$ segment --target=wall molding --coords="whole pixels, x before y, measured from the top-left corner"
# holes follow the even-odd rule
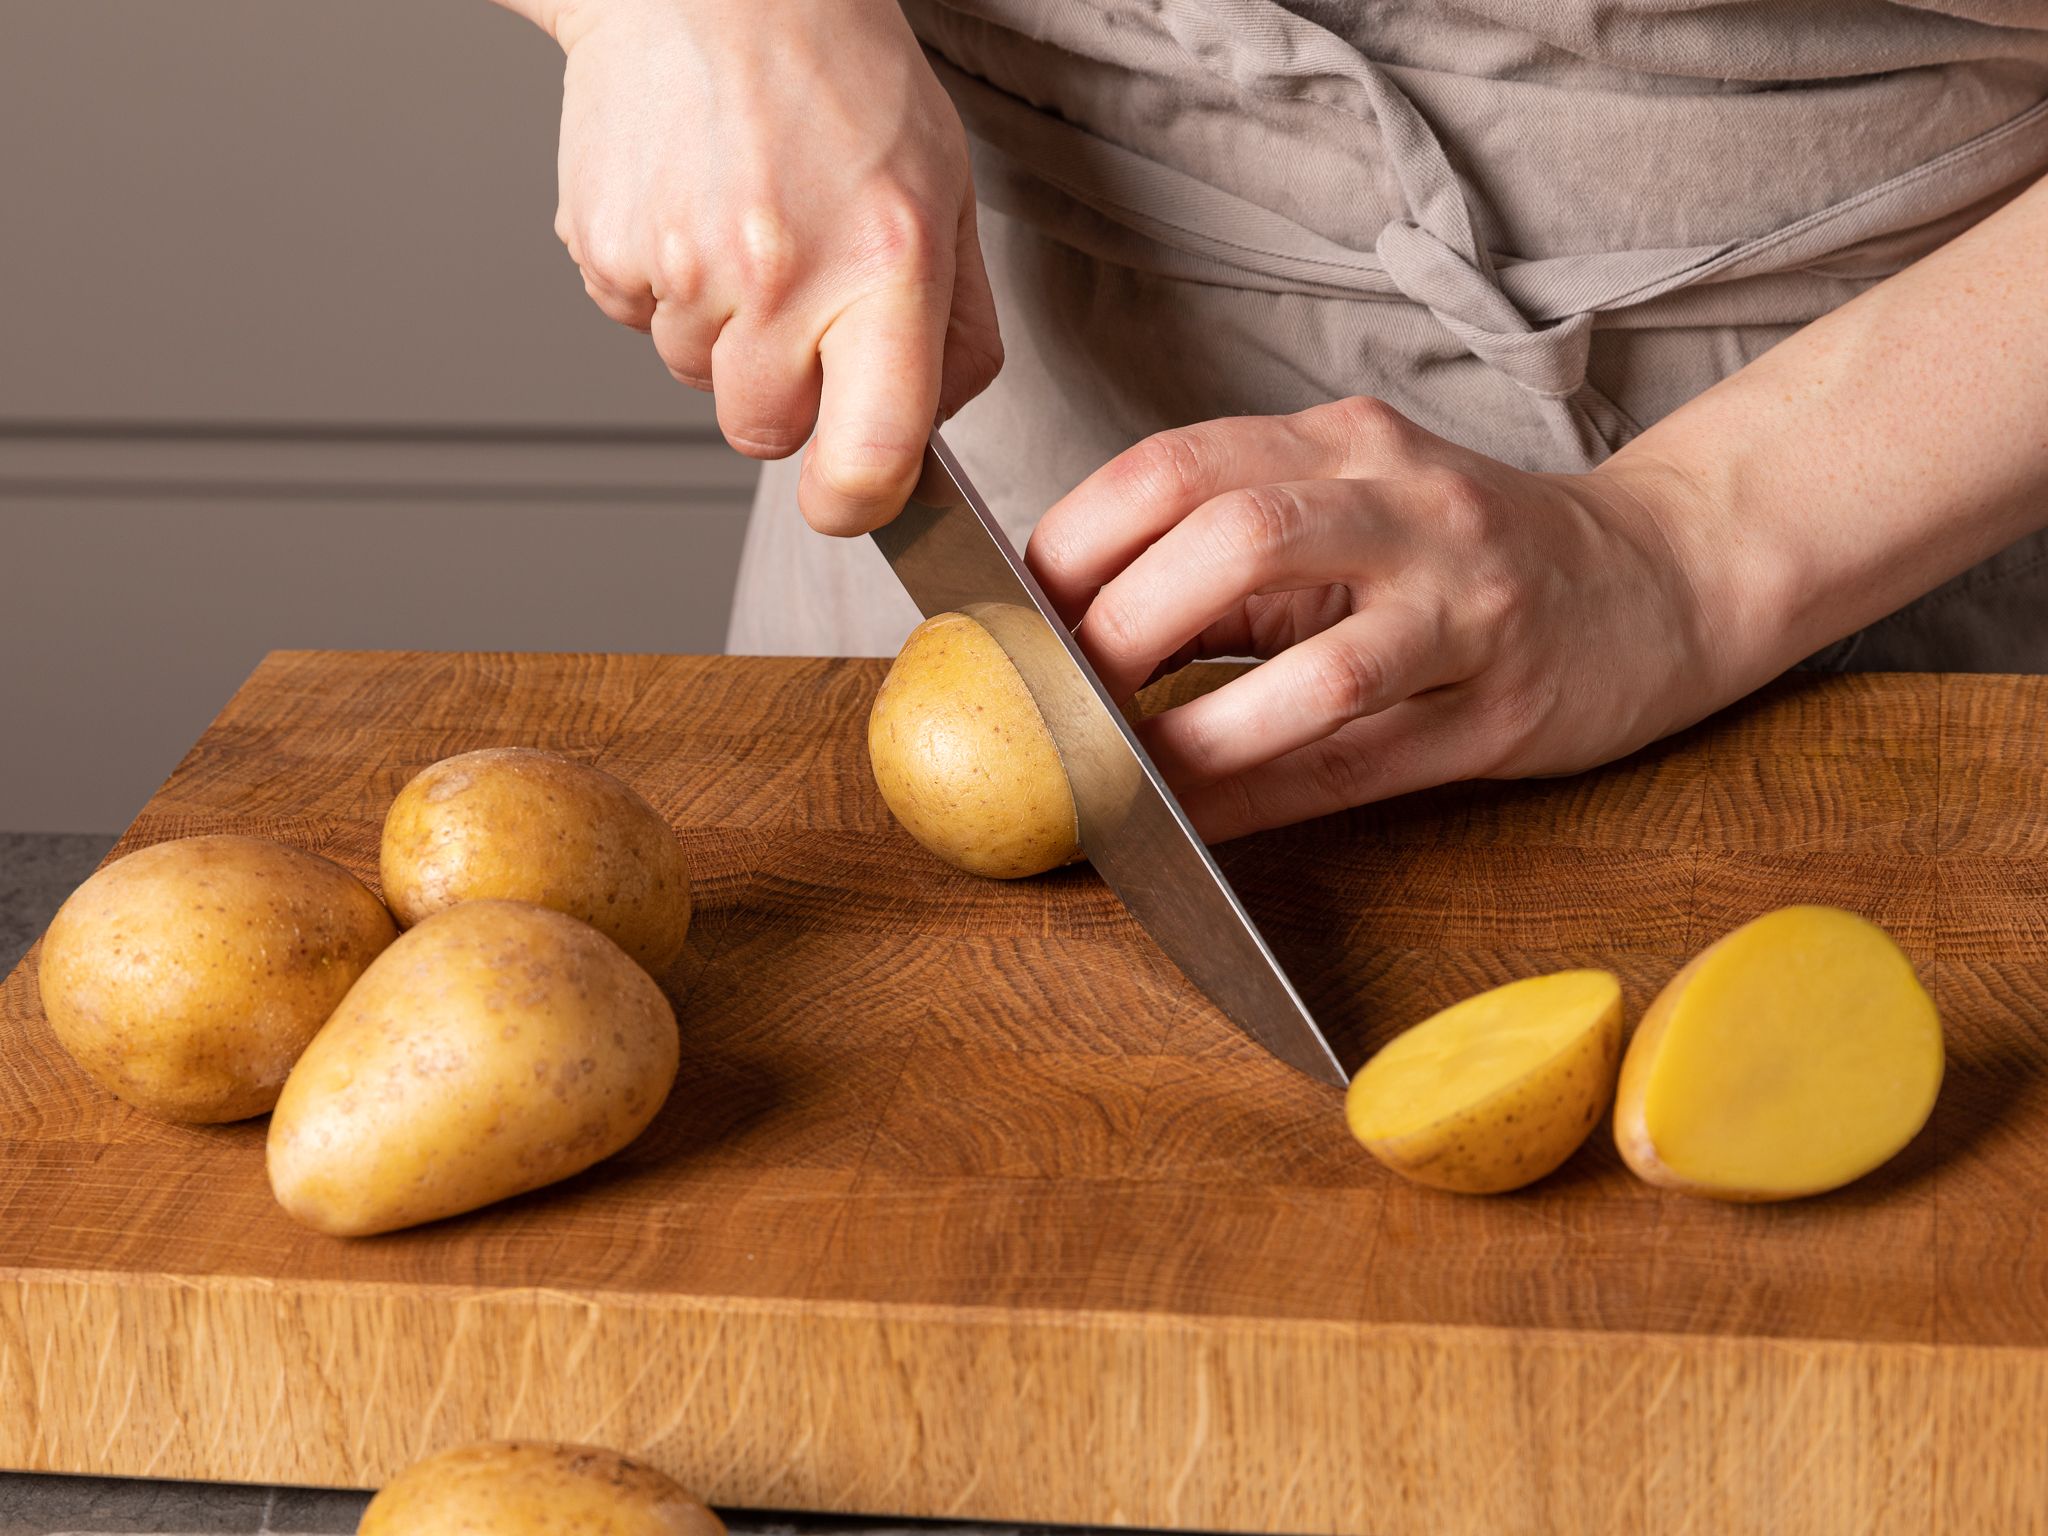
[[[181,500],[194,499],[478,501],[546,502],[635,501],[728,511],[750,500],[758,466],[726,447],[714,428],[690,424],[670,428],[348,422],[318,423],[37,421],[0,419],[0,498]]]

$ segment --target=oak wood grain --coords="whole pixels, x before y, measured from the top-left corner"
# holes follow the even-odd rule
[[[1398,1029],[1477,987],[1568,964],[1616,969],[1633,1016],[1695,947],[1789,900],[1840,901],[1886,922],[1923,968],[1949,1029],[1950,1073],[1930,1127],[1893,1165],[1837,1196],[1779,1207],[1724,1207],[1636,1184],[1603,1136],[1524,1195],[1483,1201],[1422,1190],[1389,1177],[1345,1138],[1338,1095],[1265,1058],[1198,997],[1085,868],[1014,884],[983,883],[930,862],[892,826],[868,778],[861,725],[878,663],[701,658],[285,653],[267,659],[143,812],[117,851],[199,831],[247,830],[329,854],[373,881],[380,817],[404,778],[442,755],[491,744],[541,744],[603,765],[641,787],[680,831],[698,876],[690,946],[662,980],[680,1015],[684,1064],[669,1107],[625,1153],[567,1184],[427,1229],[350,1243],[293,1227],[266,1192],[261,1123],[194,1129],[149,1122],[97,1090],[56,1048],[37,1005],[33,952],[0,991],[0,1466],[371,1487],[420,1454],[478,1435],[543,1435],[616,1444],[725,1503],[1218,1529],[1353,1533],[2018,1532],[2048,1527],[2048,680],[1949,676],[1791,680],[1627,764],[1566,781],[1456,786],[1225,848],[1223,861],[1353,1064]]]

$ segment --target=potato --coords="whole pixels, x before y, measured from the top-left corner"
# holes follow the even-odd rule
[[[161,843],[133,852],[95,873],[64,903],[45,936],[38,972],[43,1009],[62,1045],[91,1077],[132,1106],[170,1120],[209,1123],[242,1119],[271,1109],[295,1060],[365,969],[398,934],[390,916],[375,896],[346,870],[325,858],[267,841],[242,836],[206,836]]]
[[[384,823],[379,865],[385,898],[402,924],[409,926],[460,902],[487,898],[531,902],[588,922],[650,971],[659,975],[682,951],[691,915],[691,886],[685,854],[665,819],[633,789],[604,771],[546,752],[521,747],[473,751],[437,762],[412,779],[395,798]]]
[[[586,1446],[517,1442],[485,1442],[443,1452],[407,1468],[370,1502],[357,1528],[358,1536],[723,1536],[725,1528],[717,1516],[663,1473],[609,1450]]]
[[[1494,1193],[1521,1187],[1555,1170],[1585,1140],[1613,1093],[1621,1038],[1621,995],[1617,978],[1601,970],[1574,970],[1517,981],[1468,998],[1400,1034],[1369,1061],[1347,1090],[1346,1112],[1351,1131],[1373,1156],[1402,1176],[1426,1185],[1466,1193]]]
[[[678,1040],[672,1009],[652,979],[609,939],[578,920],[532,904],[476,900],[439,912],[405,933],[368,969],[293,1069],[270,1122],[267,1151],[271,1188],[288,1213],[308,1226],[339,1236],[381,1233],[465,1211],[568,1177],[620,1149],[646,1128],[677,1074]]]
[[[981,622],[950,612],[925,621],[911,634],[886,676],[869,715],[868,742],[872,770],[884,801],[904,829],[927,850],[960,869],[995,878],[1027,877],[1081,857],[1078,816],[1072,789],[1051,735],[1014,663]]]
[[[1821,906],[1795,906],[1767,914],[1733,931],[1697,956],[1664,988],[1647,1012],[1624,1060],[1614,1118],[1616,1141],[1629,1167],[1652,1184],[1728,1200],[1761,1201],[1795,1198],[1839,1187],[1878,1167],[1911,1141],[1930,1115],[1944,1072],[1942,1031],[1936,1009],[1904,954],[1882,929],[1855,914]]]

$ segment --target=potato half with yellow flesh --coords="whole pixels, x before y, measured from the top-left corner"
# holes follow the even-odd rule
[[[1021,878],[1071,862],[1081,855],[1077,812],[1069,780],[1051,735],[1017,668],[986,627],[966,614],[948,613],[927,620],[912,633],[893,664],[872,706],[867,733],[872,770],[884,801],[903,828],[926,849],[959,869],[994,878]]]
[[[715,1514],[663,1473],[609,1450],[588,1446],[525,1442],[485,1442],[442,1452],[406,1469],[369,1503],[358,1527],[358,1536],[724,1536],[725,1528]]]
[[[1905,955],[1882,929],[1857,915],[1828,907],[1795,906],[1767,914],[1734,931],[1697,956],[1665,987],[1645,1015],[1623,1065],[1614,1121],[1617,1144],[1630,1167],[1650,1183],[1727,1200],[1760,1201],[1795,1198],[1837,1188],[1869,1172],[1902,1150],[1928,1120],[1944,1072],[1943,1042],[1937,1011]]]
[[[1521,1187],[1553,1171],[1584,1141],[1610,1099],[1620,1054],[1621,992],[1615,976],[1598,970],[1575,970],[1521,980],[1468,998],[1398,1035],[1363,1067],[1348,1090],[1346,1110],[1351,1131],[1370,1153],[1394,1171],[1421,1184],[1464,1193],[1494,1193]]]

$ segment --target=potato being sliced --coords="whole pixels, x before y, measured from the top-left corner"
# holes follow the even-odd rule
[[[1402,1033],[1371,1059],[1352,1082],[1345,1107],[1353,1135],[1388,1168],[1416,1182],[1463,1193],[1493,1193],[1518,1188],[1554,1170],[1583,1142],[1609,1101],[1620,1053],[1621,995],[1616,977],[1598,970],[1575,970],[1521,980],[1468,998]]]
[[[1876,1168],[1906,1146],[1928,1119],[1943,1075],[1942,1033],[1936,1009],[1905,955],[1882,929],[1855,914],[1823,906],[1792,906],[1739,927],[1697,956],[1664,988],[1645,1015],[1622,1068],[1614,1121],[1617,1144],[1631,1169],[1653,1184],[1729,1200],[1758,1201],[1794,1198],[1839,1187]]]
[[[1008,879],[1037,874],[1080,858],[1079,824],[1073,792],[1053,738],[1013,660],[983,622],[964,613],[945,613],[924,621],[909,637],[878,691],[869,719],[868,742],[874,779],[889,810],[914,839],[944,861],[975,875]]]

